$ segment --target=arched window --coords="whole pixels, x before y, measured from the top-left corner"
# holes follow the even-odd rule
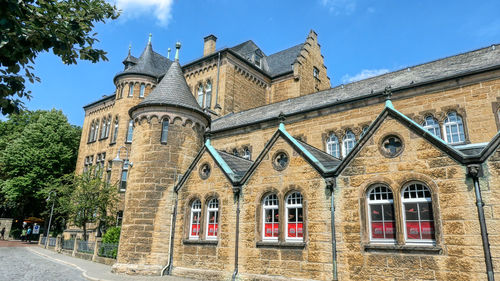
[[[127,132],[127,136],[126,141],[127,143],[131,143],[133,138],[133,120],[130,120],[128,125]]]
[[[107,128],[107,121],[106,117],[103,117],[101,126],[100,139],[103,139],[105,136]]]
[[[449,112],[445,120],[444,121],[444,131],[446,139],[447,142],[451,144],[461,143],[465,142],[465,137],[462,119],[457,113],[452,111],[453,112]]]
[[[327,153],[337,158],[340,158],[340,147],[338,139],[333,132],[332,134],[331,132],[326,141],[326,147]]]
[[[342,156],[345,157],[346,157],[356,144],[356,139],[354,134],[352,131],[348,130],[345,135],[342,142],[343,143],[342,148]]]
[[[217,239],[218,232],[219,210],[219,204],[218,199],[214,198],[209,201],[207,211],[207,228],[206,239]]]
[[[368,213],[369,223],[370,240],[376,242],[394,242],[396,229],[395,228],[394,207],[393,200],[393,193],[388,187],[381,185],[377,185],[369,190],[367,194]]]
[[[211,107],[212,89],[212,85],[210,80],[209,79],[206,83],[205,94],[205,107],[209,108]]]
[[[425,129],[434,135],[439,138],[441,138],[441,131],[439,123],[435,118],[431,116],[427,116],[425,119],[423,124],[422,124],[424,128]]]
[[[123,163],[121,176],[120,181],[120,191],[125,192],[127,187],[127,183],[128,173],[129,164],[128,159],[125,159],[125,160]]]
[[[201,209],[201,201],[198,199],[193,202],[191,206],[190,219],[190,227],[189,238],[191,239],[195,239],[199,238],[200,227]]]
[[[95,128],[93,136],[93,141],[96,141],[99,133],[99,125],[100,121],[98,118],[95,123]]]
[[[428,187],[420,183],[410,183],[403,189],[402,194],[403,216],[406,242],[414,242],[433,243],[435,240],[435,233],[431,193]]]
[[[368,130],[369,128],[369,126],[367,125],[363,127],[362,126],[362,131],[360,135],[360,138],[364,136]]]
[[[123,96],[123,92],[124,86],[122,85],[120,85],[118,91],[118,98],[122,98]]]
[[[263,228],[262,237],[263,240],[271,240],[275,241],[278,240],[279,234],[279,217],[278,198],[276,194],[270,194],[264,198],[263,202],[262,213],[262,219],[263,223],[262,230]]]
[[[94,123],[96,122],[92,121],[91,124],[89,133],[88,142],[92,142],[93,141],[95,128]]]
[[[243,152],[244,153],[243,156],[244,159],[251,160],[251,152],[249,148],[248,147],[244,147]]]
[[[197,92],[197,100],[199,105],[203,108],[203,101],[204,97],[203,92],[203,85],[201,84],[199,84]]]
[[[286,240],[289,241],[303,241],[304,230],[303,227],[304,220],[303,215],[303,198],[300,192],[294,192],[287,196],[285,203],[285,212]]]
[[[139,97],[142,97],[140,98],[144,97],[145,88],[145,84],[142,83],[140,86],[140,90]]]
[[[129,86],[129,92],[128,97],[133,97],[134,88],[134,84],[132,83],[130,83]]]
[[[168,137],[168,133],[169,121],[166,119],[165,118],[162,122],[161,139],[161,143],[166,144],[167,142]]]
[[[239,158],[239,153],[237,149],[236,148],[232,150],[232,154],[235,156],[238,156]]]
[[[116,143],[118,132],[118,130],[119,120],[117,115],[115,118],[114,124],[113,133],[111,141],[111,143]]]
[[[109,137],[109,133],[111,124],[111,119],[112,119],[111,115],[108,115],[107,122],[107,124],[105,134],[105,138]]]

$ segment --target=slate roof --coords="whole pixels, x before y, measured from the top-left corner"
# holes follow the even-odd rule
[[[152,44],[149,42],[139,58],[138,59],[132,56],[126,58],[125,61],[129,58],[134,65],[115,75],[114,79],[126,74],[136,74],[147,75],[155,78],[159,78],[161,76],[166,73],[172,63],[172,61],[157,53],[153,51]],[[135,62],[133,61],[135,58]]]
[[[340,165],[341,161],[340,159],[336,158],[325,152],[302,141],[297,139],[298,142],[302,144],[303,147],[307,150],[328,170],[332,170],[336,168]]]
[[[198,104],[194,96],[191,92],[187,84],[180,65],[178,61],[174,61],[171,65],[168,71],[156,87],[145,99],[136,106],[130,109],[129,113],[131,113],[138,108],[153,105],[170,105],[184,108],[198,112],[203,116],[207,116],[206,115]]]
[[[235,156],[226,152],[220,150],[216,150],[230,168],[234,172],[236,180],[240,180],[245,174],[253,164],[253,161],[248,160],[240,157]]]
[[[394,90],[401,88],[411,87],[443,79],[447,79],[458,76],[491,68],[496,68],[500,66],[500,45],[495,45],[490,47],[484,48],[418,65],[382,75],[344,85],[339,86],[323,91],[276,103],[255,108],[229,115],[224,116],[213,121],[212,126],[212,132],[216,132],[274,119],[283,111],[286,115],[292,115],[312,110],[333,106],[354,99],[367,98],[371,96],[380,95],[388,84]]]
[[[114,100],[116,95],[115,93],[112,94],[103,96],[101,99],[95,101],[88,104],[82,107],[85,109],[92,106],[105,102],[109,100]]]
[[[299,44],[297,45],[282,51],[276,53],[269,56],[265,57],[269,70],[268,71],[272,78],[273,77],[279,76],[288,72],[292,71],[292,65],[295,61],[300,53],[304,44]]]
[[[240,44],[230,48],[232,50],[237,53],[244,58],[248,60],[249,59],[250,59],[253,54],[256,50],[260,50],[262,52],[258,46],[251,40],[249,40]],[[264,52],[263,55],[265,55]]]

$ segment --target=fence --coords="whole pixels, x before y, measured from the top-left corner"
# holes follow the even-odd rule
[[[99,247],[98,254],[99,256],[104,257],[116,259],[118,248],[118,243],[99,243]]]
[[[62,249],[69,250],[73,250],[74,248],[74,239],[69,239],[71,240],[63,240],[62,243]]]
[[[40,244],[43,245],[45,245],[46,241],[46,237],[42,237],[41,240]]]
[[[57,246],[56,245],[57,238],[53,237],[49,237],[48,246],[53,247]]]
[[[94,252],[95,242],[90,242],[82,240],[83,241],[78,241],[78,252],[87,253],[93,254]]]

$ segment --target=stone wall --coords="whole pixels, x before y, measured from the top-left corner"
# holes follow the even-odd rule
[[[483,170],[484,176],[480,178],[481,191],[485,205],[484,208],[486,219],[486,223],[491,247],[491,251],[493,262],[493,266],[496,276],[499,276],[500,272],[500,231],[499,233],[500,225],[500,147],[492,154],[483,166]]]

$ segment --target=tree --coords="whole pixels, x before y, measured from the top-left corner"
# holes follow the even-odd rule
[[[31,92],[25,89],[26,78],[32,83],[41,81],[33,72],[34,61],[40,52],[52,50],[53,54],[60,57],[65,64],[76,64],[78,59],[90,61],[94,63],[103,60],[107,60],[105,51],[93,47],[97,41],[96,33],[91,33],[96,22],[104,22],[108,19],[116,19],[119,15],[118,10],[104,0],[0,0],[0,61],[0,108],[4,115],[15,112],[19,112],[23,107],[22,98],[31,98]]]
[[[118,200],[117,185],[113,185],[103,180],[102,171],[98,166],[93,166],[82,174],[75,174],[72,183],[63,187],[67,190],[61,192],[69,197],[60,197],[61,206],[66,209],[71,223],[78,227],[83,228],[85,241],[87,238],[87,224],[96,222],[99,228],[114,224]]]
[[[18,115],[11,115],[8,121],[0,121],[0,129],[6,129],[6,133],[0,136],[0,206],[3,210],[3,214],[22,219],[28,216],[39,216],[46,208],[47,190],[58,184],[59,179],[64,175],[72,173],[76,164],[76,160],[81,132],[81,128],[69,124],[66,117],[61,111],[52,110],[49,111],[23,112]]]

